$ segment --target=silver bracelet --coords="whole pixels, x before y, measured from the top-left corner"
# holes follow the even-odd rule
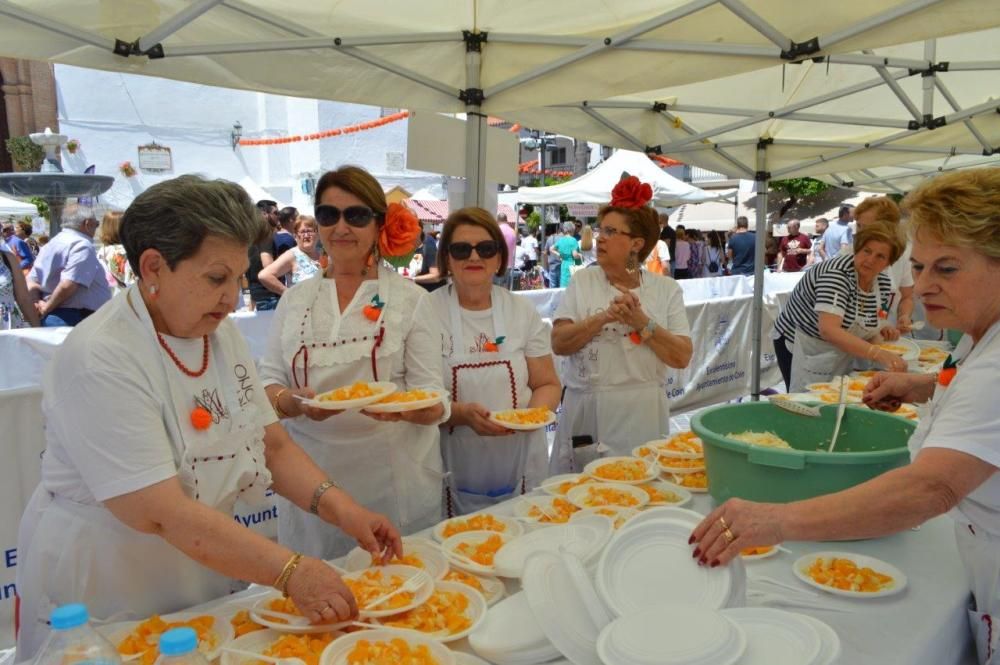
[[[313,494],[309,510],[312,514],[319,515],[319,503],[324,493],[329,489],[338,486],[331,480],[326,480],[317,487]]]

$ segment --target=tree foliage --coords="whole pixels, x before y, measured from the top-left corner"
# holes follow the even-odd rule
[[[807,177],[778,180],[774,180],[769,183],[771,189],[785,193],[789,199],[783,204],[779,212],[779,218],[783,217],[789,209],[798,203],[800,199],[814,196],[832,188],[830,184],[811,178]]]

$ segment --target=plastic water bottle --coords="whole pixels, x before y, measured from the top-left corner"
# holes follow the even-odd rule
[[[187,627],[170,629],[161,635],[159,643],[160,658],[156,665],[208,665],[208,661],[198,650],[198,638],[194,629]]]
[[[51,632],[33,661],[34,665],[119,665],[121,661],[120,655],[115,647],[89,624],[89,614],[85,605],[77,603],[57,607],[50,616]]]

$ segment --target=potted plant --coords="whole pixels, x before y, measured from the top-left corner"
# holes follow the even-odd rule
[[[75,139],[71,139],[66,142],[65,146],[69,154],[76,154],[80,147],[80,142]]]
[[[130,161],[123,161],[119,166],[119,171],[124,177],[129,178],[136,176],[137,172],[135,168]]]
[[[42,164],[45,156],[45,152],[43,148],[31,141],[30,137],[26,136],[8,138],[5,142],[7,151],[10,154],[16,170],[24,172],[38,171]]]

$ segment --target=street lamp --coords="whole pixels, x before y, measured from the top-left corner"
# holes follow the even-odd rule
[[[243,127],[239,121],[236,121],[233,126],[231,133],[231,141],[232,149],[235,151],[239,144],[242,137],[242,131]]]

